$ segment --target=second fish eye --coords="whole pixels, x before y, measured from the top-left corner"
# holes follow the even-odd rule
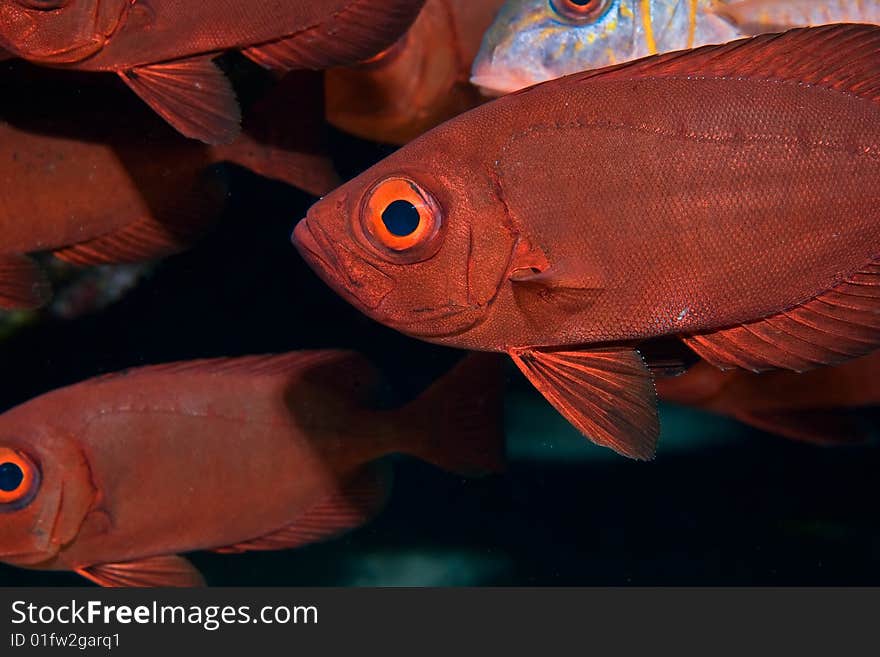
[[[566,19],[579,23],[585,23],[594,22],[604,15],[609,8],[611,4],[610,0],[549,0],[552,9],[559,15]]]
[[[39,486],[40,478],[40,472],[34,463],[24,454],[16,450],[5,448],[0,448],[0,511],[3,506],[14,509],[20,508],[30,502]]]

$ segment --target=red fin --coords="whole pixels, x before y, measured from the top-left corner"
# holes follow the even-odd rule
[[[35,309],[47,303],[51,296],[51,287],[44,273],[37,263],[23,255],[0,255],[0,308],[9,309]]]
[[[89,379],[86,383],[100,384],[124,377],[162,374],[172,376],[191,374],[214,376],[233,376],[244,375],[249,377],[289,375],[293,373],[302,373],[303,380],[319,384],[324,382],[338,389],[345,389],[354,396],[363,400],[372,399],[378,379],[378,374],[371,364],[359,353],[343,350],[305,350],[276,355],[263,355],[229,358],[200,359],[133,368]]]
[[[510,276],[516,303],[523,308],[528,318],[543,323],[547,321],[547,313],[567,315],[574,311],[579,311],[593,304],[604,291],[601,274],[597,272],[576,272],[567,266],[561,266],[557,263],[550,269],[539,271],[534,268],[525,268],[515,269]],[[574,267],[583,267],[585,263],[580,263]]]
[[[390,469],[377,464],[365,467],[336,493],[313,507],[290,525],[280,530],[258,538],[215,550],[220,553],[238,553],[242,552],[289,549],[331,538],[363,525],[377,515],[386,502],[390,488]]]
[[[326,21],[306,29],[291,37],[242,50],[245,55],[264,67],[276,69],[289,69],[306,68],[319,70],[337,66],[348,66],[367,59],[384,50],[400,38],[413,22],[424,4],[424,0],[355,0]]]
[[[444,469],[464,475],[479,475],[501,471],[504,466],[503,402],[504,379],[502,358],[496,354],[476,353],[469,355],[401,412],[403,432],[405,443],[399,447],[400,451],[432,463]]]
[[[225,187],[213,180],[207,171],[202,179],[206,182],[198,184],[189,194],[182,194],[176,205],[164,211],[162,221],[150,216],[133,221],[117,231],[55,251],[54,256],[70,263],[85,266],[104,264],[132,263],[162,258],[185,250],[212,225],[225,198]]]
[[[656,399],[652,377],[639,353],[630,349],[615,349],[572,351],[529,348],[513,350],[509,353],[523,373],[556,409],[590,440],[626,456],[646,460],[653,457],[659,433],[659,424]]]
[[[723,44],[663,54],[579,74],[570,78],[579,81],[595,78],[632,79],[651,77],[698,75],[702,77],[733,76],[739,79],[762,79],[785,80],[849,92],[876,102],[880,99],[880,30],[876,26],[845,24],[791,30],[782,34],[764,34]],[[530,93],[534,86],[516,93]]]
[[[796,440],[827,446],[835,446],[868,442],[872,436],[870,428],[859,416],[857,411],[852,409],[839,410],[799,410],[790,412],[738,413],[734,415],[740,421],[765,431]]]
[[[705,360],[719,368],[739,367],[754,371],[777,369],[804,371],[822,365],[837,364],[872,351],[880,347],[880,264],[873,262],[850,278],[814,299],[791,310],[769,318],[727,329],[683,338],[686,344]]]
[[[229,143],[237,137],[240,131],[240,108],[233,89],[228,79],[209,57],[198,57],[139,67],[118,73],[128,86],[181,134],[211,144]]]
[[[287,75],[273,87],[267,96],[248,108],[243,134],[232,143],[214,148],[215,157],[235,163],[263,176],[287,183],[316,196],[322,196],[339,186],[341,181],[328,154],[326,127],[324,116],[323,74],[307,71],[298,71]]]
[[[133,562],[101,564],[76,569],[77,573],[99,585],[105,587],[200,587],[205,585],[203,577],[186,559],[176,555],[168,555],[147,558]]]

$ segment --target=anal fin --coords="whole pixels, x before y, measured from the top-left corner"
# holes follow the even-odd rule
[[[182,557],[175,555],[163,555],[130,562],[99,564],[75,569],[78,574],[103,587],[199,587],[205,585],[204,579],[194,566]]]
[[[374,517],[384,505],[390,488],[390,472],[378,463],[364,467],[337,492],[314,506],[290,525],[272,533],[247,541],[217,549],[217,553],[238,553],[242,552],[290,549],[334,537],[364,524]]]
[[[587,437],[594,442],[629,457],[646,460],[653,457],[659,433],[659,423],[656,398],[652,377],[639,353],[631,348],[571,351],[562,349],[526,348],[512,350],[510,354],[516,364],[529,380],[562,415]]]
[[[128,86],[181,134],[211,144],[223,144],[232,142],[240,132],[241,112],[235,93],[227,77],[214,63],[210,57],[197,57],[138,67],[118,73]]]
[[[809,301],[788,311],[764,319],[717,331],[684,337],[684,342],[706,361],[722,369],[738,367],[758,372],[773,369],[804,371],[823,365],[834,365],[868,353],[880,347],[880,264],[874,261],[839,285]]]
[[[0,308],[9,309],[35,309],[47,303],[51,296],[51,287],[44,273],[37,263],[25,255],[15,254],[0,255]]]

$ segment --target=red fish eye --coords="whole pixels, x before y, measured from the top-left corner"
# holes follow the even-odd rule
[[[551,6],[555,12],[566,19],[580,23],[591,22],[598,20],[607,11],[611,4],[611,0],[550,0]]]
[[[33,461],[24,454],[16,450],[0,447],[0,505],[19,505],[30,501],[39,485],[40,473]]]
[[[376,184],[367,195],[362,214],[362,227],[372,243],[379,248],[398,253],[414,251],[431,242],[439,231],[441,220],[439,206],[429,193],[412,180],[394,177],[386,179]]]

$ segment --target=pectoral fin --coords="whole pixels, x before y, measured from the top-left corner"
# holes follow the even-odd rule
[[[516,302],[525,312],[528,317],[547,321],[546,313],[551,313],[565,315],[583,310],[593,305],[604,290],[604,278],[601,272],[590,267],[586,259],[573,263],[547,263],[542,253],[531,253],[517,258],[508,277],[511,283]]]
[[[211,144],[223,144],[232,142],[240,132],[240,108],[233,88],[223,72],[215,65],[210,57],[197,57],[139,67],[118,73],[128,86],[181,134]]]
[[[554,407],[582,433],[592,441],[631,458],[646,460],[653,457],[659,432],[656,396],[651,375],[639,353],[631,348],[575,351],[547,348],[511,349],[510,355],[523,373]]]
[[[386,501],[390,486],[390,472],[380,465],[371,465],[364,468],[336,493],[331,495],[306,512],[290,525],[264,536],[215,550],[220,553],[290,549],[333,537],[365,524],[379,512]]]
[[[99,564],[76,569],[77,573],[99,585],[105,587],[198,587],[206,585],[202,576],[186,559],[176,555],[164,555],[130,562]]]

